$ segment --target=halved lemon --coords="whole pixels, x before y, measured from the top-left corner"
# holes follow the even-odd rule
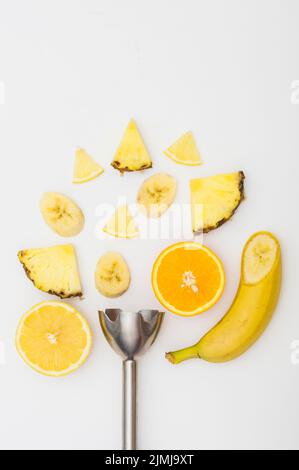
[[[75,184],[79,184],[87,182],[92,180],[103,173],[104,169],[96,162],[94,160],[86,151],[82,149],[78,149],[76,152],[74,169],[73,182]]]
[[[90,329],[86,321],[79,312],[69,305],[61,302],[50,302],[43,302],[35,306],[24,315],[19,324],[16,335],[16,346],[19,353],[23,360],[32,368],[36,371],[42,374],[54,377],[64,376],[76,370],[84,363],[88,356],[92,345],[92,337]]]
[[[117,238],[135,238],[139,236],[139,231],[136,225],[127,205],[120,205],[116,210],[113,216],[106,225],[103,230],[107,234]]]
[[[169,247],[160,254],[154,265],[152,275],[152,283],[155,294],[160,303],[171,312],[179,315],[188,317],[200,314],[212,307],[219,299],[223,292],[225,285],[225,274],[223,266],[218,257],[207,247],[195,242],[181,242]]]
[[[184,165],[197,166],[203,164],[202,159],[197,147],[196,142],[192,133],[193,132],[187,132],[181,137],[164,152],[166,156],[167,156],[173,160],[177,163]]]

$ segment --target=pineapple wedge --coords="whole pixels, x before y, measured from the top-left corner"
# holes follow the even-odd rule
[[[127,205],[122,205],[116,209],[115,213],[111,219],[106,225],[103,230],[106,233],[117,238],[135,238],[139,236],[139,231],[135,224],[134,220],[131,214]]]
[[[167,156],[173,160],[177,163],[184,165],[195,166],[201,165],[203,163],[194,138],[192,132],[187,132],[164,152],[166,156]]]
[[[131,120],[126,130],[116,154],[112,163],[113,167],[122,173],[127,172],[140,171],[148,169],[152,167],[152,161],[139,132],[136,124],[134,120]]]
[[[193,230],[195,234],[206,233],[217,228],[229,220],[233,215],[244,198],[244,186],[245,174],[241,171],[236,173],[219,175],[211,177],[197,179],[191,180],[191,197]]]
[[[31,249],[18,252],[18,257],[23,266],[28,277],[39,290],[57,296],[62,299],[74,297],[82,297],[82,289],[78,269],[77,261],[74,247],[71,245],[61,245],[48,248]]]

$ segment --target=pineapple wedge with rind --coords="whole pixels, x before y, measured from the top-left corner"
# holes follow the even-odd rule
[[[113,167],[122,173],[127,172],[140,171],[148,169],[152,167],[152,160],[147,150],[134,120],[132,119],[129,123],[112,163]]]
[[[233,215],[241,203],[244,199],[244,185],[245,175],[243,170],[235,173],[218,175],[210,177],[191,180],[191,196],[193,232],[197,234],[206,233],[219,227],[229,220]]]
[[[57,296],[62,299],[74,297],[82,297],[82,290],[77,261],[75,250],[72,245],[60,245],[47,248],[31,249],[20,251],[18,257],[23,266],[28,277],[38,289],[49,294]]]
[[[203,161],[197,147],[193,134],[190,131],[186,133],[172,145],[163,153],[167,156],[173,160],[177,163],[184,165],[193,166],[197,166],[202,165]]]

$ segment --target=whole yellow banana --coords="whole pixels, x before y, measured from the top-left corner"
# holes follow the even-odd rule
[[[282,269],[280,243],[270,232],[258,232],[249,239],[245,246],[242,257],[242,270],[239,288],[232,306],[222,320],[212,329],[194,346],[166,354],[166,358],[172,363],[177,364],[187,359],[198,358],[217,363],[233,360],[242,354],[256,342],[270,322],[279,298],[281,287],[281,273]]]

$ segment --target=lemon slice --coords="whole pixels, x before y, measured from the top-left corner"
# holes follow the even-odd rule
[[[79,184],[87,182],[92,180],[103,173],[104,169],[97,163],[94,160],[86,151],[82,149],[78,149],[76,153],[75,160],[74,172],[73,181],[74,184]]]
[[[24,315],[19,324],[16,335],[16,346],[19,353],[23,360],[32,368],[36,371],[42,374],[54,377],[64,376],[78,369],[88,357],[91,348],[92,340],[91,332],[87,323],[83,317],[71,306],[61,302],[44,302],[35,306]]]
[[[164,152],[166,156],[167,156],[176,162],[183,165],[196,166],[200,165],[203,163],[194,138],[192,132],[187,132]]]
[[[103,230],[106,234],[119,238],[135,238],[139,236],[139,231],[135,224],[133,217],[130,213],[127,205],[123,205],[118,207],[115,213],[111,219],[106,225]]]

